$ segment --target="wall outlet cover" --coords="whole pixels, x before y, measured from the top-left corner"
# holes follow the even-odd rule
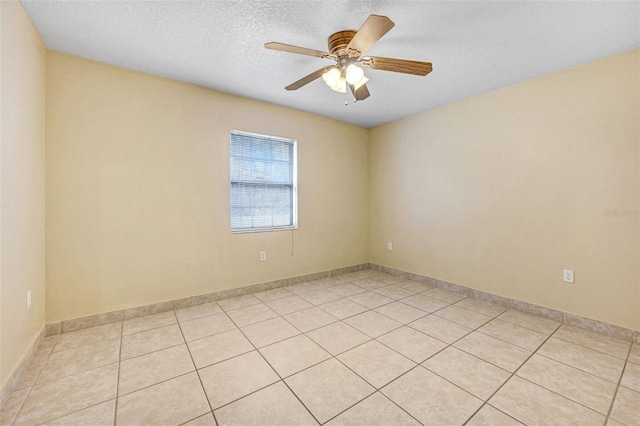
[[[574,271],[565,269],[564,271],[563,269],[563,281],[569,283],[574,283]]]

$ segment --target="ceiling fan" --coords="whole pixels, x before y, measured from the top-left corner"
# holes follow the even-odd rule
[[[331,35],[328,39],[329,52],[325,52],[276,42],[265,43],[265,48],[334,60],[337,64],[324,67],[287,86],[285,90],[295,90],[321,77],[331,89],[338,92],[345,93],[348,85],[356,101],[363,100],[370,96],[366,83],[368,79],[360,66],[373,69],[425,76],[432,71],[432,64],[427,62],[368,56],[362,56],[366,51],[395,25],[388,17],[372,14],[368,18],[358,31],[348,30],[339,31]]]

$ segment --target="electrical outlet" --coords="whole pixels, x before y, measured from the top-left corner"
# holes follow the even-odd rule
[[[266,261],[267,259],[267,255],[266,251],[261,251],[260,254],[260,261]]]
[[[569,283],[574,283],[574,271],[572,270],[565,270],[567,269],[563,270],[563,281]]]
[[[26,306],[27,310],[29,310],[31,306],[32,303],[31,290],[28,290],[26,294]]]
[[[393,244],[390,242],[387,243],[387,248],[389,251],[393,250]]]

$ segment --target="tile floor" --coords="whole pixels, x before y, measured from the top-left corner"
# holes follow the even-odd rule
[[[345,425],[519,425],[640,425],[640,346],[424,285],[368,270],[72,332],[46,338],[20,384],[2,411],[1,424],[128,425],[299,425],[314,424]]]

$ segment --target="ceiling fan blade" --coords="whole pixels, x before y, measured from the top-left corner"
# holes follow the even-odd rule
[[[364,57],[360,59],[359,63],[368,68],[416,75],[425,76],[432,71],[432,64],[428,62],[424,62],[380,57]]]
[[[333,67],[334,66],[326,66],[316,71],[285,87],[286,90],[296,90],[305,85],[322,76],[324,72]]]
[[[336,56],[330,53],[296,46],[275,42],[271,42],[269,43],[265,43],[265,48],[275,50],[305,55],[336,60]]]
[[[354,85],[349,85],[350,88],[352,93],[353,94],[356,101],[360,101],[365,99],[369,97],[371,95],[370,94],[366,85],[367,84],[363,84],[357,89],[356,90]]]
[[[359,57],[392,28],[396,25],[388,18],[389,17],[371,14],[350,42],[346,49],[350,57]]]

